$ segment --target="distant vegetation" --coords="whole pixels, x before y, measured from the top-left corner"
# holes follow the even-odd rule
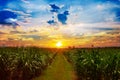
[[[68,61],[73,64],[79,78],[78,80],[119,80],[120,78],[120,48],[97,48],[93,49],[69,49],[65,51],[65,54],[64,54]]]
[[[52,50],[48,49],[41,49],[32,47],[22,48],[24,47],[20,48],[16,48],[4,47],[5,48],[0,48],[0,80],[30,80],[35,77],[40,75],[45,68],[49,65],[50,65],[56,54],[54,49],[54,53]]]

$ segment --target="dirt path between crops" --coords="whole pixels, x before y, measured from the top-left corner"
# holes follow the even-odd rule
[[[49,66],[47,70],[39,77],[33,80],[76,80],[75,71],[74,73],[73,66],[68,62],[67,61],[65,58],[63,54],[57,54],[57,57],[56,55],[54,62],[50,65],[52,66]]]

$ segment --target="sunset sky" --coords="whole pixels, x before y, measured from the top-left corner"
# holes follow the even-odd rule
[[[51,47],[56,47],[55,44],[59,42],[63,43],[62,44],[62,47],[74,46],[81,47],[91,47],[92,44],[96,47],[116,46],[120,46],[120,0],[0,0],[0,46],[30,46]]]

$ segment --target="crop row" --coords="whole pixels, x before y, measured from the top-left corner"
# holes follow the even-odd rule
[[[78,80],[120,80],[120,48],[96,48],[94,49],[76,49],[68,50],[65,52],[65,56],[69,62],[73,64],[78,76]]]
[[[11,48],[7,47],[9,48],[0,48],[0,80],[30,80],[35,77],[40,75],[45,68],[50,65],[52,61],[56,54],[49,50],[37,48],[32,47],[31,49],[30,47],[24,48]]]

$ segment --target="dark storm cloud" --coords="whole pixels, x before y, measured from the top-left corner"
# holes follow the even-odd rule
[[[0,24],[3,25],[11,25],[15,28],[18,24],[19,23],[16,23],[17,14],[13,12],[5,10],[1,10],[3,11],[0,11]]]
[[[66,24],[67,18],[68,20],[67,15],[69,15],[69,12],[67,11],[63,12],[65,13],[59,14],[57,15],[58,21],[62,23],[62,24]]]
[[[17,28],[15,27],[18,26],[17,20],[18,21],[19,21],[23,23],[26,23],[29,16],[28,17],[27,11],[25,7],[26,3],[25,4],[25,0],[0,0],[0,25],[4,25],[2,26],[6,25],[9,26],[13,26],[13,28]]]
[[[52,9],[52,10],[49,11],[53,12],[58,12],[60,8],[60,7],[54,4],[50,4],[50,5]]]
[[[53,9],[49,11],[53,13],[57,13],[57,16],[56,17],[60,23],[65,24],[66,24],[67,18],[68,20],[69,11],[65,10],[66,11],[62,12],[61,8],[55,4],[50,4],[50,7]],[[56,22],[58,21],[54,20],[54,17],[53,20],[48,20],[47,23],[51,25],[54,25],[58,23]],[[53,16],[54,16],[54,15],[53,14]]]
[[[56,25],[54,24],[58,23],[53,20],[50,20],[46,22],[51,25]]]
[[[120,7],[119,9],[116,9],[115,13],[116,11],[116,21],[120,22]]]

